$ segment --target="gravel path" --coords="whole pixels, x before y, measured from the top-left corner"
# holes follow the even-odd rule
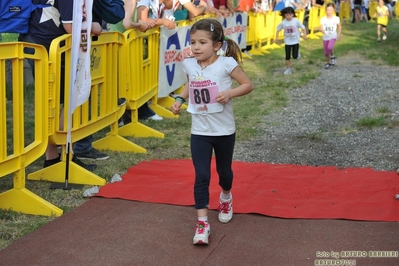
[[[237,144],[234,159],[251,162],[264,162],[319,166],[324,165],[330,165],[340,167],[370,167],[377,170],[395,170],[399,165],[399,151],[398,147],[399,139],[399,68],[373,64],[355,55],[349,55],[337,59],[338,65],[327,70],[321,70],[321,76],[311,82],[304,87],[291,90],[289,94],[290,100],[288,107],[278,113],[274,113],[265,117],[262,127],[263,134],[254,140]],[[356,126],[356,122],[365,117],[376,117],[385,115],[389,125],[367,129]]]

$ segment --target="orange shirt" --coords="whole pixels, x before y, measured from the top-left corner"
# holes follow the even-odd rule
[[[254,2],[254,0],[239,0],[238,5],[239,5],[238,10],[245,12],[246,12],[252,9]]]

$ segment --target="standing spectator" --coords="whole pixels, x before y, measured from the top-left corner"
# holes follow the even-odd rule
[[[389,18],[392,19],[393,17],[393,13],[392,0],[384,0],[384,2],[388,9],[389,13]]]
[[[239,47],[233,40],[225,38],[222,25],[216,19],[203,19],[196,22],[190,29],[192,58],[186,58],[183,62],[183,67],[188,80],[183,90],[171,107],[173,114],[179,114],[182,104],[186,98],[190,99],[187,110],[192,114],[191,143],[192,158],[195,170],[195,181],[194,190],[195,208],[197,212],[197,221],[193,244],[209,244],[210,226],[208,220],[209,192],[212,154],[214,150],[216,161],[216,167],[219,177],[219,184],[222,190],[219,199],[219,213],[218,218],[221,223],[228,223],[233,217],[233,198],[231,192],[233,180],[232,162],[236,131],[233,113],[232,99],[250,93],[253,88],[252,83],[239,65],[241,61],[241,52]],[[227,47],[225,56],[219,56],[217,53],[226,41]],[[210,87],[201,81],[212,81],[215,85]],[[233,79],[239,85],[233,89]],[[200,90],[202,95],[197,95]]]
[[[368,22],[369,21],[368,14],[368,4],[369,0],[362,0],[362,10],[361,19],[362,23],[364,21]]]
[[[73,1],[60,1],[54,3],[49,7],[40,8],[33,11],[29,22],[29,30],[28,34],[21,34],[19,40],[43,45],[48,52],[53,39],[68,33],[72,33],[73,11]],[[49,143],[46,150],[46,156],[43,167],[47,167],[60,162],[61,157],[55,144]],[[60,103],[63,104],[64,102],[65,59],[62,58],[60,72],[61,70],[60,95]],[[97,165],[91,164],[85,164],[82,162],[74,155],[72,161],[90,171],[95,169]],[[92,22],[92,33],[97,35],[101,34],[101,25],[97,22]],[[48,0],[33,0],[33,4],[47,4]],[[34,73],[34,65],[32,61],[29,61],[32,70]],[[63,125],[63,111],[61,111],[61,125]],[[33,53],[33,51],[26,51],[29,53]]]
[[[292,54],[294,59],[299,59],[300,57],[299,48],[300,34],[299,30],[302,29],[304,32],[303,38],[307,40],[307,35],[305,26],[295,17],[295,10],[291,7],[286,7],[279,13],[284,19],[279,25],[278,24],[275,39],[276,44],[278,40],[279,31],[284,30],[285,55],[285,59],[286,69],[284,75],[292,74],[291,63],[290,59]]]
[[[389,13],[388,7],[385,5],[384,0],[379,0],[379,4],[373,17],[377,17],[377,41],[381,41],[381,28],[383,32],[384,33],[382,39],[385,40],[387,39],[387,29]]]
[[[147,30],[156,26],[158,22],[156,21],[159,19],[148,19],[148,15],[146,20],[138,20],[134,17],[136,13],[136,0],[125,0],[125,15],[123,19],[114,23],[110,25],[110,30],[113,31],[123,32],[129,29],[136,29],[143,32],[147,31]],[[149,119],[157,121],[163,120],[163,118],[156,114],[149,106],[147,102],[138,108],[138,119],[143,120]],[[131,123],[131,113],[127,110],[123,117],[123,124]],[[161,12],[160,5],[159,1],[153,1],[152,8],[158,7],[150,12]],[[161,8],[163,5],[161,3]],[[122,123],[119,124],[122,125]]]
[[[334,54],[334,50],[335,42],[341,38],[341,27],[340,18],[335,15],[335,7],[333,3],[328,3],[326,6],[326,16],[322,17],[320,23],[320,30],[323,34],[323,40],[324,54],[326,61],[325,69],[328,69],[332,65],[336,65],[336,58]]]
[[[360,22],[362,18],[362,0],[355,0],[353,1],[354,3],[354,21],[356,22]]]
[[[137,17],[138,21],[142,21],[149,22],[153,21],[157,26],[164,26],[169,29],[173,29],[176,27],[176,23],[172,20],[165,18],[164,13],[163,15],[163,10],[165,7],[164,1],[162,0],[140,0],[137,5]]]

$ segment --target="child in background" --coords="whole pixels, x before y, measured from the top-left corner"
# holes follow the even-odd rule
[[[302,29],[304,33],[303,36],[304,39],[307,39],[307,34],[305,26],[295,17],[295,10],[291,7],[287,7],[282,9],[280,13],[281,16],[284,17],[283,21],[277,26],[277,30],[275,38],[275,44],[278,40],[279,31],[284,30],[285,55],[285,59],[286,69],[284,75],[292,74],[290,57],[291,59],[291,52],[294,59],[299,59],[300,57],[299,49],[300,35],[299,29]]]
[[[241,54],[240,47],[232,40],[225,37],[223,27],[217,20],[207,18],[195,22],[190,30],[192,57],[184,60],[183,65],[188,81],[178,97],[171,107],[173,114],[179,114],[182,105],[189,97],[188,110],[192,115],[191,138],[191,149],[192,159],[195,171],[194,197],[197,214],[197,221],[193,244],[209,244],[210,226],[208,222],[209,193],[212,154],[214,150],[216,161],[216,167],[219,178],[219,184],[222,189],[219,200],[219,213],[218,218],[221,223],[228,223],[233,217],[233,200],[231,192],[233,179],[232,162],[236,131],[232,105],[232,99],[250,93],[253,89],[253,84],[241,68]],[[224,56],[218,56],[218,50],[223,46],[224,42],[228,43]],[[233,89],[233,79],[239,84]]]
[[[388,39],[387,38],[387,30],[386,28],[388,24],[389,8],[385,5],[384,0],[379,0],[379,4],[377,8],[373,17],[377,17],[377,41],[381,41],[381,28],[384,34],[382,38],[384,40]]]
[[[324,68],[327,69],[332,65],[336,65],[336,59],[334,54],[334,50],[335,42],[341,38],[341,26],[340,19],[337,15],[336,17],[335,6],[333,3],[328,3],[326,6],[326,15],[321,20],[320,25],[320,30],[323,35],[323,40],[324,54],[327,62]]]

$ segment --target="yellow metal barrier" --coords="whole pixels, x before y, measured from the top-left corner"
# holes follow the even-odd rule
[[[264,16],[265,24],[263,30],[265,35],[268,36],[267,42],[268,43],[261,48],[264,49],[274,49],[281,48],[281,46],[275,43],[272,43],[275,37],[277,29],[276,19],[275,16],[279,16],[279,12],[268,11]]]
[[[119,129],[119,133],[123,136],[148,137],[164,138],[164,134],[154,129],[143,124],[138,121],[138,108],[147,102],[151,101],[150,107],[158,114],[162,116],[172,116],[171,112],[158,104],[158,84],[159,62],[159,46],[160,38],[158,29],[153,29],[144,33],[133,30],[129,30],[124,33],[126,40],[128,67],[127,65],[128,83],[129,85],[123,95],[126,95],[127,103],[127,108],[131,113],[131,117],[132,121]],[[139,152],[147,152],[143,147]]]
[[[0,130],[0,178],[13,173],[13,188],[0,194],[0,208],[29,214],[51,216],[58,216],[62,215],[63,211],[57,207],[48,202],[26,189],[25,176],[26,178],[25,168],[30,164],[42,156],[47,146],[48,140],[48,92],[46,91],[48,80],[48,59],[47,52],[44,47],[37,45],[25,43],[5,43],[0,45],[0,115],[1,119]],[[34,60],[35,69],[34,92],[34,110],[25,110],[24,65],[25,58]],[[12,101],[7,101],[6,96],[6,73],[5,60],[12,60]],[[33,113],[34,115],[34,120],[33,131],[30,125],[25,124],[25,117]],[[31,142],[25,138],[25,127],[29,127],[29,131],[34,133],[34,138]],[[25,48],[35,49],[33,55],[24,53]],[[6,132],[12,132],[12,136],[8,136]]]
[[[396,20],[399,20],[399,4],[396,3],[394,7],[394,15]]]
[[[377,18],[375,17],[373,17],[376,12],[378,5],[378,1],[370,1],[369,4],[369,9],[370,21],[376,22],[377,20]]]
[[[265,23],[267,22],[266,17],[264,14],[256,13],[251,21],[253,23],[255,23],[256,35],[256,41],[257,45],[251,50],[251,52],[255,50],[261,54],[266,54],[271,53],[264,49],[264,43],[265,45],[269,42],[270,43],[271,34],[270,31],[267,31],[268,27],[270,26]]]
[[[324,15],[325,17],[325,10],[324,6],[321,7],[315,6],[313,7],[312,7],[309,13],[309,23],[308,27],[310,31],[308,35],[308,38],[311,39],[318,39],[322,36],[322,32],[321,34],[320,29],[321,23],[320,25],[320,20]]]
[[[351,12],[350,3],[348,2],[341,2],[340,7],[339,15],[341,23],[350,23],[351,16]]]
[[[257,31],[256,27],[257,27],[256,21],[256,17],[257,15],[253,12],[248,12],[248,22],[247,29],[246,40],[247,46],[251,46],[252,48],[250,52],[251,54],[256,55],[262,55],[264,54],[260,51],[256,49],[257,40],[256,33],[257,35]],[[250,58],[250,56],[249,56],[244,53],[242,53],[242,57],[245,58]]]
[[[105,138],[92,144],[97,147],[116,150],[133,151],[139,147],[116,135],[118,131],[118,119],[124,114],[125,106],[119,108],[117,104],[118,92],[118,86],[125,87],[124,74],[119,75],[117,70],[125,67],[121,58],[125,57],[124,50],[124,38],[122,34],[115,32],[100,34],[97,40],[92,41],[91,53],[92,67],[91,73],[92,77],[91,94],[89,100],[74,111],[71,126],[71,138],[73,142],[95,133],[111,124],[111,133]],[[49,142],[62,147],[62,154],[66,154],[67,126],[67,115],[69,111],[70,68],[72,35],[64,35],[54,39],[50,47],[50,77],[49,84],[51,94],[49,112],[50,125],[49,130]],[[100,177],[71,161],[69,167],[69,183],[93,185],[105,185],[106,181]],[[61,162],[50,166],[28,175],[29,180],[46,180],[54,182],[65,182],[66,159],[64,155]],[[60,105],[61,76],[63,72],[66,78],[64,83],[65,91],[64,97],[65,106]],[[62,60],[65,60],[65,68],[61,68]]]

